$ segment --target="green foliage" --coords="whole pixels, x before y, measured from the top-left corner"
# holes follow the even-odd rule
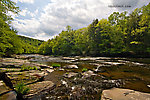
[[[99,56],[129,54],[140,54],[144,54],[148,55],[150,52],[150,38],[149,40],[150,34],[150,3],[146,6],[144,6],[140,8],[135,9],[132,13],[128,14],[125,10],[125,12],[118,13],[120,12],[115,12],[108,17],[108,19],[100,19],[102,20],[95,19],[91,24],[84,28],[73,30],[69,24],[66,28],[66,31],[62,31],[59,35],[52,39],[46,42],[21,36],[18,37],[16,34],[17,32],[8,24],[10,24],[12,19],[11,16],[8,16],[7,13],[9,11],[16,13],[19,11],[17,6],[16,8],[15,3],[9,0],[4,0],[0,1],[0,35],[0,56],[8,56],[12,54],[31,53],[38,53],[48,55],[52,55],[73,56],[79,55],[86,56]],[[30,68],[23,68],[24,70],[28,70]]]
[[[26,88],[26,85],[23,83],[18,83],[15,87],[15,91],[16,89],[17,93],[23,94],[23,95],[28,93],[30,90],[27,86]]]
[[[85,68],[84,68],[83,67],[82,72],[85,72],[89,69]]]
[[[60,67],[62,66],[58,63],[54,63],[53,62],[52,67]]]
[[[88,27],[82,28],[83,29],[72,30],[70,26],[66,26],[66,31],[63,31],[57,36],[55,38],[43,43],[38,49],[41,54],[70,56],[74,55],[91,56],[96,56],[117,55],[122,56],[120,55],[126,56],[127,53],[129,57],[131,54],[142,55],[146,54],[145,55],[149,54],[150,42],[150,38],[149,40],[150,34],[150,13],[149,8],[150,10],[150,4],[146,5],[148,6],[143,6],[143,7],[139,9],[135,9],[132,13],[128,14],[127,13],[126,11],[121,13],[117,12],[115,12],[108,17],[108,21],[107,19],[101,19],[99,22],[98,19],[94,20]]]
[[[10,56],[12,54],[22,53],[22,50],[19,38],[18,37],[16,34],[16,30],[15,30],[11,27],[10,27],[9,23],[10,24],[12,19],[10,15],[9,17],[7,13],[10,12],[14,13],[18,13],[19,9],[18,11],[18,7],[15,6],[15,3],[9,0],[3,0],[1,1],[0,2],[0,56]]]
[[[25,71],[32,70],[37,70],[37,67],[35,66],[31,67],[33,66],[29,66],[23,65],[21,67],[21,71]]]
[[[34,53],[38,53],[38,48],[42,43],[44,41],[40,40],[34,39],[23,36],[19,36],[19,37],[21,41],[23,52],[24,53],[29,53],[27,54],[32,53],[33,54]]]
[[[16,14],[19,12],[19,8],[15,6],[15,3],[10,0],[1,0],[0,3],[0,56],[9,56],[13,54],[30,53],[37,53],[38,49],[38,46],[44,41],[39,41],[35,39],[28,38],[21,36],[16,35],[17,31],[13,29],[14,28],[10,26],[12,20],[13,20],[11,16],[8,15],[8,11],[9,12]]]

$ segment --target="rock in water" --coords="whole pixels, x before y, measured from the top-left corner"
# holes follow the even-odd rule
[[[67,65],[63,67],[65,68],[74,69],[78,69],[78,66],[76,65]]]
[[[101,98],[101,100],[150,100],[150,94],[146,93],[144,93],[132,90],[128,89],[113,88],[108,90],[103,90]]]

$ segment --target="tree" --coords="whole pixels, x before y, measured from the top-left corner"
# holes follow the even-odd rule
[[[7,13],[9,12],[16,13],[17,15],[18,10],[19,12],[18,7],[15,6],[15,3],[9,0],[1,0],[0,3],[0,55],[3,55],[8,56],[14,53],[21,53],[22,51],[20,43],[20,41],[17,36],[16,33],[16,31],[12,28],[11,27],[9,24],[10,24],[12,19],[10,15],[9,17]]]

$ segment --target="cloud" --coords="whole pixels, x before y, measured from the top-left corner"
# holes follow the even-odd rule
[[[40,24],[40,22],[34,18],[30,19],[25,19],[27,20],[17,19],[12,22],[13,27],[17,29],[19,32],[19,33],[23,33],[23,34],[31,36],[35,36],[35,33],[42,32],[39,28]]]
[[[11,0],[17,3],[19,2],[24,3],[29,3],[33,4],[34,2],[34,0]]]
[[[120,11],[127,10],[124,8],[120,8],[114,7],[112,8],[107,6],[110,4],[114,5],[117,4],[121,5],[122,4],[131,5],[132,7],[132,9],[126,9],[130,11],[134,8],[137,7],[138,7],[147,3],[148,1],[147,2],[140,0],[115,0],[69,0],[51,0],[51,2],[47,3],[43,8],[43,5],[40,6],[42,6],[40,9],[40,7],[31,12],[31,10],[24,8],[21,13],[22,16],[25,16],[23,20],[23,18],[15,18],[15,20],[13,22],[13,27],[17,29],[18,30],[20,34],[22,34],[36,38],[44,40],[46,40],[49,38],[51,38],[59,33],[63,30],[65,30],[65,28],[68,24],[69,25],[74,29],[85,27],[91,23],[94,19],[99,18],[97,19],[106,18],[115,11]],[[18,0],[16,1],[24,2],[28,2],[29,0]],[[30,0],[31,1],[34,2],[34,0]],[[28,17],[28,18],[25,17],[29,16]],[[137,1],[139,2],[134,2]],[[31,9],[33,6],[30,8]]]
[[[43,9],[44,12],[41,14],[40,19],[41,24],[43,27],[43,29],[49,31],[53,36],[53,33],[51,32],[57,33],[55,32],[60,32],[60,30],[65,29],[66,26],[69,25],[73,27],[73,29],[84,27],[88,25],[90,23],[96,18],[102,19],[100,18],[106,18],[112,11],[112,9],[108,8],[107,5],[99,0],[79,0],[52,0],[52,3],[47,4]]]
[[[28,9],[26,8],[24,9],[20,12],[18,13],[22,16],[26,16],[26,15],[28,11]]]

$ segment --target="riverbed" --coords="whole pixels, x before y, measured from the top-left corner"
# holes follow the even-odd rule
[[[109,57],[82,57],[78,56],[74,57],[56,57],[52,56],[34,55],[19,55],[14,57],[16,58],[14,59],[20,59],[29,61],[31,63],[35,63],[45,65],[50,67],[41,68],[35,71],[39,71],[50,68],[49,69],[53,70],[44,76],[44,81],[50,81],[54,83],[55,87],[52,89],[33,97],[34,98],[41,98],[42,100],[57,99],[63,100],[68,99],[72,100],[77,99],[94,99],[96,100],[101,98],[101,92],[106,89],[109,89],[114,87],[121,88],[130,89],[142,92],[149,93],[150,93],[150,58],[131,58]],[[38,78],[29,76],[28,75],[31,70],[29,71],[22,71],[22,73],[17,71],[17,67],[13,72],[10,71],[9,74],[14,72],[17,72],[19,73],[14,75],[9,75],[12,77],[16,75],[17,78],[17,75],[23,79],[25,83],[29,84]],[[12,80],[13,84],[17,83],[15,79]],[[4,71],[4,67],[1,67],[0,71]],[[18,81],[22,79],[17,79]]]

